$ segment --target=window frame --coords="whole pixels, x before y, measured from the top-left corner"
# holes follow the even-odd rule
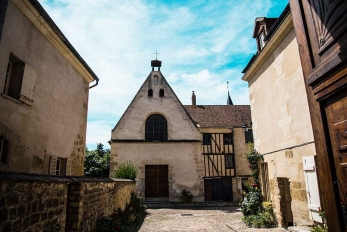
[[[165,117],[163,115],[159,114],[152,114],[146,119],[145,130],[145,140],[148,141],[167,141],[168,139],[168,134],[167,121]]]
[[[233,169],[235,168],[235,164],[234,155],[232,154],[225,154],[225,168],[228,169]],[[231,163],[230,161],[231,158]]]
[[[6,165],[8,164],[10,148],[10,143],[4,136],[0,135],[0,164]]]
[[[254,143],[253,133],[252,129],[248,128],[245,132],[245,143],[250,143],[248,142],[253,143]]]
[[[233,137],[232,133],[226,133],[228,134],[223,134],[223,139],[224,145],[232,145],[233,143]],[[230,136],[230,138],[226,138],[228,136]],[[226,144],[226,139],[228,141]],[[230,139],[230,142],[229,140]]]
[[[212,142],[211,141],[212,136],[211,133],[203,133],[203,141],[202,139],[203,145],[211,145]]]
[[[164,97],[165,95],[164,89],[160,89],[159,92],[159,97]]]

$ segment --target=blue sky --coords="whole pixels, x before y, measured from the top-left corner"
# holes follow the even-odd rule
[[[154,52],[159,51],[158,59],[162,61],[161,71],[183,104],[191,104],[191,93],[195,90],[198,105],[225,105],[227,98],[227,89],[226,82],[229,81],[230,94],[234,104],[249,104],[249,100],[247,83],[241,80],[243,70],[250,58],[256,51],[256,44],[252,36],[255,17],[278,17],[288,3],[288,0],[204,0],[184,1],[164,0],[160,1],[140,0],[39,0],[47,12],[72,44],[100,79],[99,85],[90,90],[87,132],[87,145],[88,149],[94,149],[97,143],[102,142],[107,148],[112,130],[146,78],[151,70],[150,61],[155,58]]]

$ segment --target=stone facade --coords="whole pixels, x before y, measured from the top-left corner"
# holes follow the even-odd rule
[[[237,174],[250,175],[249,170],[243,162],[247,162],[244,156],[247,146],[245,142],[245,135],[241,128],[241,116],[236,120],[236,115],[245,112],[249,118],[250,113],[249,106],[196,106],[196,97],[193,93],[193,106],[183,106],[160,71],[160,67],[154,65],[151,73],[150,73],[112,132],[111,139],[110,176],[112,177],[120,164],[129,160],[140,170],[137,179],[137,189],[145,194],[145,198],[163,198],[168,197],[169,201],[176,202],[182,201],[181,192],[184,188],[192,193],[194,202],[201,202],[205,200],[204,178],[215,178],[220,181],[222,177],[229,177],[223,182],[230,181],[230,191],[234,191],[234,199],[238,199],[241,195],[241,190],[237,187]],[[202,144],[203,133],[216,134],[222,139],[224,134],[234,134],[233,145],[229,145],[230,156],[235,155],[237,164],[240,168],[239,173],[235,173],[234,168],[225,168],[225,154],[220,150],[209,149],[215,153],[204,157]],[[167,166],[168,172],[168,193],[155,197],[146,195],[147,190],[152,188],[146,187],[146,167],[150,168],[154,166]],[[153,115],[159,115],[158,117],[165,119],[167,138],[153,139],[146,138],[146,121]],[[217,172],[219,176],[206,176],[206,167]],[[208,166],[204,163],[211,159],[215,164]],[[219,147],[224,146],[224,140],[220,139],[221,144],[215,146]],[[156,189],[166,189],[165,185],[156,187]],[[162,61],[154,60],[151,65],[158,63]],[[233,200],[229,194],[226,198]],[[214,122],[213,126],[207,124]],[[222,169],[225,175],[221,175]],[[156,66],[158,70],[154,70]]]
[[[97,218],[108,215],[119,208],[123,209],[130,201],[131,191],[135,189],[135,181],[121,180],[105,178],[87,178],[83,177],[65,178],[60,178],[49,176],[0,173],[0,231],[91,231]]]
[[[20,1],[16,0],[9,0],[7,8],[1,10],[1,14],[5,14],[5,18],[0,45],[0,87],[1,91],[0,102],[0,139],[5,140],[9,145],[8,151],[1,156],[7,156],[0,163],[0,170],[45,174],[56,174],[55,169],[50,172],[52,157],[59,159],[64,169],[59,171],[64,175],[83,175],[83,168],[89,89],[89,83],[97,78],[73,48],[67,46],[62,40],[63,36],[59,29],[43,16],[47,15],[38,3],[34,7],[29,0]],[[4,86],[9,86],[14,76],[7,73],[8,66],[15,62],[21,63],[24,67],[23,81],[19,84],[4,88]],[[11,94],[6,88],[20,88],[20,96]],[[22,98],[22,94],[28,95]],[[12,73],[14,68],[12,64]]]
[[[248,81],[251,106],[255,149],[264,155],[264,163],[267,167],[268,176],[261,181],[267,186],[280,225],[285,227],[291,224],[301,225],[310,224],[307,194],[303,165],[303,157],[316,155],[315,148],[307,99],[297,43],[290,11],[287,11],[282,23],[271,38],[252,64],[246,70],[243,79]],[[281,178],[286,178],[283,182]]]

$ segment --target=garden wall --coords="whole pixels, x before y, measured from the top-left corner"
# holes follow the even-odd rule
[[[124,209],[125,205],[130,201],[131,190],[135,189],[135,181],[109,178],[77,177],[65,177],[31,174],[0,172],[0,231],[86,231],[91,228],[96,218],[108,215],[114,210],[120,208]]]

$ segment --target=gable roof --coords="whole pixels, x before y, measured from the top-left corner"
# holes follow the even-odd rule
[[[189,105],[184,105],[185,108],[196,124],[198,124],[203,128],[222,128],[241,127],[245,123],[250,126],[251,122],[251,111],[249,105],[199,105],[195,106]]]
[[[112,132],[114,132],[121,122],[129,110],[131,106],[132,105],[133,105],[135,100],[138,96],[141,90],[142,89],[143,89],[145,85],[151,77],[153,71],[153,69],[145,80],[136,94],[121,117],[118,121],[114,128],[113,127]],[[182,107],[183,110],[189,119],[190,121],[195,127],[197,130],[197,125],[195,124],[193,119],[181,102],[169,84],[166,80],[164,76],[159,69],[158,73],[159,72],[163,79],[163,80],[172,93],[174,97],[178,103],[180,107]]]

